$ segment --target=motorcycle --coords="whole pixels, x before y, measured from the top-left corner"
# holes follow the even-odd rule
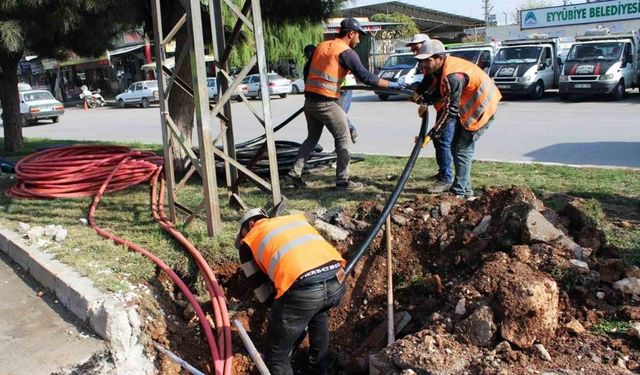
[[[82,85],[81,88],[82,93],[78,96],[83,100],[89,108],[105,107],[106,102],[100,93],[101,92],[100,88],[94,91],[90,91],[86,85]]]

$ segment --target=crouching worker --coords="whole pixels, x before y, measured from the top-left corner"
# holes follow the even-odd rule
[[[345,292],[346,286],[343,282],[345,261],[337,250],[329,243],[308,223],[303,215],[292,215],[269,218],[262,209],[251,209],[241,219],[239,232],[236,239],[236,246],[239,250],[243,270],[261,303],[273,300],[268,316],[264,353],[266,363],[271,374],[293,374],[289,357],[294,345],[308,327],[310,345],[309,354],[309,364],[313,374],[326,374],[326,357],[329,345],[328,310],[339,305]]]

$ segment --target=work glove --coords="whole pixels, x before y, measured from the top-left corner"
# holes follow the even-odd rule
[[[389,89],[393,89],[398,90],[402,89],[402,85],[400,83],[396,82],[389,82],[388,87]]]
[[[423,104],[420,104],[418,108],[418,114],[420,118],[424,117],[428,110],[428,106]]]

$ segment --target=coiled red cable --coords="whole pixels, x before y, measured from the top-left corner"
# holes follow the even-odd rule
[[[231,330],[224,294],[211,268],[199,251],[181,234],[164,214],[163,205],[165,186],[162,171],[163,158],[151,152],[135,151],[119,146],[97,146],[90,145],[52,148],[35,153],[20,160],[15,166],[18,184],[5,192],[9,196],[19,198],[68,198],[94,196],[89,212],[89,223],[98,234],[145,256],[159,266],[176,284],[192,306],[199,320],[210,348],[216,374],[228,375],[232,373],[232,353]],[[171,235],[184,246],[187,251],[195,260],[203,276],[212,303],[217,340],[213,337],[213,332],[199,303],[188,287],[170,267],[150,251],[104,230],[95,223],[95,211],[104,193],[122,190],[144,182],[151,182],[151,209],[154,219]],[[160,178],[160,188],[156,187]]]

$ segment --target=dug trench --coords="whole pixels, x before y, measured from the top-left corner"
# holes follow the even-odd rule
[[[598,222],[589,216],[583,200],[565,197],[565,206],[558,212],[546,207],[530,190],[515,187],[508,189],[486,189],[476,201],[466,201],[450,196],[419,196],[414,200],[398,204],[392,211],[393,278],[395,320],[402,329],[393,345],[386,347],[387,291],[384,229],[376,238],[347,281],[348,289],[341,306],[330,311],[331,350],[329,359],[330,373],[413,374],[521,374],[538,373],[581,374],[625,374],[640,371],[640,339],[636,328],[604,334],[596,328],[604,321],[640,321],[640,268],[625,265],[618,250],[608,244]],[[211,371],[207,348],[192,312],[163,279],[154,289],[167,298],[159,298],[163,313],[147,325],[149,335],[203,371]],[[231,317],[242,322],[257,346],[261,348],[266,322],[266,307],[257,303],[235,264],[229,263],[215,267],[218,277],[225,290]],[[349,233],[347,240],[333,242],[347,260],[382,209],[382,202],[368,200],[352,212],[337,209],[307,214],[309,221],[322,220]],[[234,374],[258,373],[238,337],[234,333]],[[305,349],[309,345],[306,339],[293,361],[296,373],[306,374]],[[180,368],[166,359],[159,361],[160,373],[179,374]]]

